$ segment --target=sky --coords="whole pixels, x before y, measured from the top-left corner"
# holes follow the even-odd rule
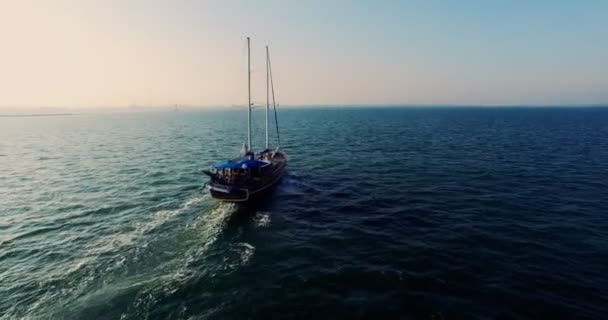
[[[252,40],[252,92],[254,103],[265,103],[265,46],[269,44],[278,103],[285,105],[457,104],[488,105],[571,105],[608,103],[608,1],[581,0],[577,1],[462,0],[378,1],[279,1],[35,0],[0,0],[0,107],[83,107],[188,105],[193,106],[228,106],[245,105],[247,100],[246,63],[246,36]]]

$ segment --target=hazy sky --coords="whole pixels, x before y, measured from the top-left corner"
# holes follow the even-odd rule
[[[608,102],[608,1],[532,1],[502,0],[456,1],[222,1],[0,0],[0,106],[103,106],[188,104],[193,105],[233,105],[246,103],[246,36],[252,37],[254,102],[265,102],[264,45],[270,45],[278,99],[284,104],[583,104]]]

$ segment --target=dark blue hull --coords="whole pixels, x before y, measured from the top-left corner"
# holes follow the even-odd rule
[[[234,181],[230,180],[228,181],[221,178],[212,178],[209,185],[210,194],[215,199],[226,202],[246,202],[259,199],[272,192],[284,174],[285,172],[286,162],[283,157],[281,160],[273,163],[269,169],[263,174]]]

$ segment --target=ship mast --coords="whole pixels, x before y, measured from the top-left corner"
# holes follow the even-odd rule
[[[247,37],[247,44],[248,60],[247,65],[248,63],[247,69],[248,67],[248,126],[247,147],[247,151],[251,151],[252,150],[251,141],[251,80],[250,59],[250,39],[251,38]]]
[[[269,50],[267,45],[266,48],[266,96],[267,100],[266,111],[266,120],[265,124],[266,128],[266,150],[268,150],[269,146],[269,105],[270,107],[269,90],[270,85],[269,82]]]

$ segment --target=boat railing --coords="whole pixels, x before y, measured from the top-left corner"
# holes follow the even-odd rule
[[[245,183],[248,179],[246,176],[232,175],[230,176],[226,175],[216,174],[216,175],[212,177],[212,182],[213,182],[226,185],[241,185]]]

